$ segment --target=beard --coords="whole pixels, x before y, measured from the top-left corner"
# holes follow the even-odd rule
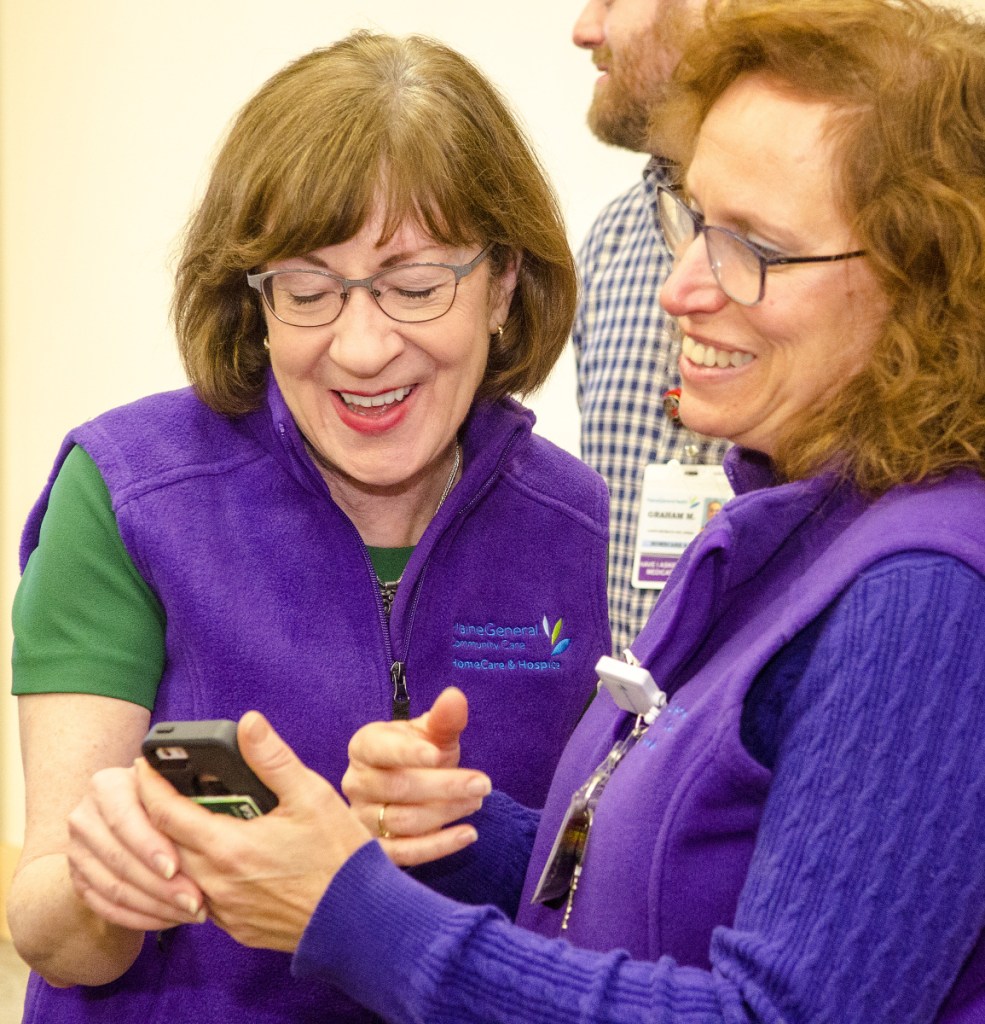
[[[608,78],[597,86],[587,117],[589,128],[600,141],[636,152],[647,152],[648,126],[652,109],[666,95],[666,86],[640,81],[642,76],[633,73],[634,69],[626,69],[609,63]]]
[[[694,13],[688,0],[675,0],[665,7],[663,15],[650,29],[639,33],[625,44],[616,56],[607,44],[599,47],[593,55],[594,62],[608,68],[607,78],[597,85],[587,117],[589,127],[600,141],[637,152],[649,152],[649,124],[654,108],[665,102],[669,88],[669,80],[679,59],[685,35],[694,25]]]

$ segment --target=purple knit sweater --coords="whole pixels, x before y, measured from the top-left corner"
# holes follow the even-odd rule
[[[463,906],[427,891],[391,867],[373,845],[348,862],[327,892],[295,957],[295,972],[330,978],[389,1020],[443,1022],[610,1021],[919,1024],[985,1021],[985,776],[985,661],[981,653],[985,624],[985,483],[962,475],[936,487],[899,489],[871,507],[825,479],[766,489],[754,461],[732,455],[733,483],[740,494],[695,543],[634,649],[672,695],[669,707],[617,770],[599,805],[567,940],[557,939],[560,913],[520,902],[520,930],[491,908]],[[511,910],[524,861],[529,860],[525,897],[538,876],[567,800],[626,725],[626,716],[601,696],[582,722],[562,760],[534,842],[531,816],[503,798],[491,800],[480,817],[480,844],[447,873],[448,889],[472,904],[489,898],[482,864],[499,865],[496,884],[514,887],[496,902]]]

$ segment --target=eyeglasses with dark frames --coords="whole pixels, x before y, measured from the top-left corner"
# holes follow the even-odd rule
[[[771,254],[729,229],[707,225],[702,215],[692,209],[671,189],[665,186],[657,186],[658,225],[673,257],[678,260],[698,235],[703,235],[709,262],[716,281],[724,293],[735,302],[748,307],[756,306],[764,297],[768,269],[775,266],[833,262],[865,256],[865,249],[831,255],[790,257]]]
[[[259,292],[267,308],[280,322],[297,327],[319,327],[329,325],[339,317],[352,290],[356,288],[366,288],[380,309],[392,320],[403,323],[420,323],[432,321],[446,314],[454,303],[459,282],[474,271],[491,252],[494,243],[489,243],[468,264],[421,263],[405,264],[385,269],[364,279],[349,279],[317,269],[277,270],[247,274],[247,284]]]

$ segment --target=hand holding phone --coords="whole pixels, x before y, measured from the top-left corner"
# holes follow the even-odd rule
[[[278,802],[276,795],[257,778],[240,753],[236,736],[237,724],[230,720],[157,722],[142,741],[142,752],[148,763],[180,792],[212,811],[246,819],[257,817],[275,808]]]

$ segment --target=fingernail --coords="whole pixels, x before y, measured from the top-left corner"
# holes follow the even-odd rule
[[[470,826],[462,829],[459,834],[461,846],[463,848],[476,842],[478,838],[476,830]]]
[[[266,736],[269,730],[268,724],[261,714],[255,711],[247,712],[251,719],[246,724],[246,735],[252,743],[260,743]]]
[[[198,918],[201,913],[203,913],[203,909],[200,904],[189,895],[182,893],[175,896],[175,901],[179,907],[192,917]]]
[[[168,880],[174,877],[177,869],[173,861],[161,853],[154,855],[153,860],[155,868],[162,877]]]
[[[483,797],[488,795],[491,791],[491,783],[488,777],[481,776],[471,779],[466,786],[466,791],[467,795],[475,797]]]

